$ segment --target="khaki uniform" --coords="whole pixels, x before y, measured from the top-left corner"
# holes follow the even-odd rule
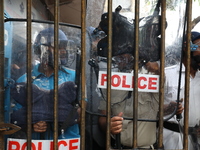
[[[139,92],[138,95],[138,119],[148,119],[153,120],[157,119],[158,108],[159,104],[159,97],[158,93],[149,93]],[[115,116],[119,114],[121,112],[123,112],[123,117],[126,117],[133,118],[133,92],[131,93],[131,97],[127,98],[129,91],[112,90],[111,95],[111,109],[112,113],[111,114]],[[138,126],[137,141],[138,147],[143,148],[148,148],[156,142],[156,122],[152,122],[138,121]],[[133,137],[133,121],[131,120],[125,120],[124,118],[123,125],[121,135],[121,143],[122,145],[132,147]],[[100,103],[99,110],[106,110],[106,102],[107,101],[103,100]],[[102,92],[106,100],[106,90],[102,90]]]

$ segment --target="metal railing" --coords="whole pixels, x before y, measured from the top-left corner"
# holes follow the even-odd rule
[[[158,144],[158,148],[162,150],[163,136],[163,115],[164,93],[164,82],[165,42],[165,27],[166,5],[166,1],[161,1],[161,41],[160,78],[159,111]],[[188,148],[188,129],[189,96],[189,76],[190,64],[189,66],[190,58],[190,49],[189,40],[191,28],[191,14],[192,0],[187,0],[187,53],[187,60],[185,84],[186,90],[185,89],[184,122],[184,149],[187,150]],[[1,1],[0,6],[0,44],[0,93],[0,129],[4,128],[1,124],[5,123],[4,122],[4,1]],[[32,96],[31,79],[31,64],[32,60],[31,53],[31,21],[31,6],[32,2],[31,0],[27,0],[27,65],[27,88],[27,95],[28,97],[27,110],[31,110],[32,106],[31,101]],[[108,36],[108,50],[107,79],[107,110],[106,115],[111,117],[111,77],[112,37],[112,0],[108,0],[108,27],[109,31]],[[82,65],[81,68],[81,125],[80,123],[81,131],[81,150],[85,150],[85,113],[86,107],[85,102],[86,94],[85,96],[86,87],[83,85],[86,85],[85,69],[84,65]],[[58,142],[58,67],[55,67],[54,74],[55,74],[54,87],[54,150],[58,149],[57,140]],[[86,51],[85,47],[86,43],[86,0],[81,0],[81,64],[86,63],[86,57],[85,59]],[[138,91],[134,90],[134,97],[133,114],[134,118],[133,121],[133,149],[137,149],[137,124],[138,116],[137,112],[138,104]],[[140,2],[139,0],[135,0],[135,38],[134,47],[135,51],[133,55],[138,56],[139,38],[139,11]],[[54,40],[55,49],[58,49],[58,33],[59,13],[59,9],[58,0],[55,0],[54,11],[54,26],[55,32],[54,36],[55,42]],[[27,144],[27,149],[31,150],[31,138],[32,128],[31,111],[27,111]],[[110,124],[111,118],[107,116],[106,150],[111,150],[110,139]],[[137,90],[138,85],[136,84],[138,80],[138,66],[136,62],[138,62],[138,57],[135,58],[135,62],[134,69],[135,67],[134,78],[134,86]],[[4,140],[5,141],[3,132],[0,130],[0,150],[5,150]],[[58,50],[54,54],[55,62],[54,66],[58,66]]]
[[[4,75],[3,77],[4,73],[4,1],[2,1],[0,8],[0,38],[1,36],[0,43],[0,69],[1,73],[0,78],[0,124],[3,124],[4,122]],[[3,150],[5,149],[4,140],[4,136],[1,131],[0,134],[0,149]]]

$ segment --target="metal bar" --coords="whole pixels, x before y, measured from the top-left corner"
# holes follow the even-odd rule
[[[27,21],[27,19],[15,18],[8,18],[3,21],[5,22],[13,21],[18,22],[22,22],[25,21],[23,22]],[[32,22],[39,23],[54,24],[54,21],[42,20],[40,20],[32,19]],[[67,23],[59,23],[59,25],[62,25],[75,28],[80,28],[78,29],[82,28],[78,25],[71,24]]]
[[[189,124],[188,126],[189,116],[189,98],[190,82],[190,58],[191,60],[190,53],[190,45],[191,29],[191,22],[192,6],[192,0],[187,0],[186,6],[187,4],[187,10],[186,14],[187,18],[187,28],[186,35],[187,33],[186,42],[186,47],[187,51],[186,58],[186,64],[185,69],[186,67],[185,76],[185,93],[184,98],[185,96],[184,103],[184,131],[183,140],[184,138],[183,148],[186,150],[188,149],[188,130]]]
[[[54,150],[57,150],[58,148],[58,50],[59,52],[58,47],[59,49],[58,44],[58,37],[59,23],[58,25],[59,19],[59,0],[55,0],[54,9],[54,59],[55,57],[54,62]]]
[[[158,138],[158,148],[162,148],[163,144],[163,119],[164,111],[163,113],[164,105],[164,85],[165,79],[164,81],[165,72],[164,74],[165,60],[165,35],[166,19],[166,1],[161,1],[161,48],[160,65],[160,72],[159,95],[159,124],[158,133],[159,131]]]
[[[4,1],[1,1],[0,8],[0,38],[1,36],[0,41],[0,73],[1,71],[0,78],[0,123],[3,123],[4,121]],[[0,133],[0,150],[4,150],[5,148],[4,139],[4,135]]]
[[[108,59],[107,68],[107,103],[106,116],[107,114],[106,122],[107,126],[106,131],[106,150],[109,150],[110,148],[110,125],[111,117],[110,119],[111,113],[111,67],[112,59],[111,61],[112,53],[112,0],[108,0],[108,52],[107,61]]]
[[[31,146],[32,124],[32,85],[31,87],[32,80],[31,76],[32,62],[32,58],[31,53],[32,55],[31,37],[32,30],[31,25],[31,11],[32,0],[27,0],[27,64],[26,68],[27,72],[27,150],[31,150]]]
[[[137,0],[135,2],[135,31],[134,29],[135,33],[134,48],[135,49],[134,54],[134,59],[135,57],[134,64],[134,94],[133,99],[134,103],[133,108],[133,148],[137,148],[137,129],[138,113],[138,69],[139,53],[139,10],[140,2],[141,1]]]
[[[85,117],[86,105],[85,107],[86,91],[85,71],[86,57],[86,2],[85,0],[81,0],[81,66],[82,64],[81,69],[81,150],[85,150]],[[76,65],[78,65],[77,63]]]

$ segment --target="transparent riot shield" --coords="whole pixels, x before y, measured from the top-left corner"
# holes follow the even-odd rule
[[[15,144],[22,146],[26,144],[27,134],[27,118],[32,120],[32,145],[38,149],[51,149],[54,135],[54,119],[55,121],[54,112],[54,102],[56,99],[54,96],[54,84],[58,84],[58,109],[57,113],[58,127],[58,141],[65,144],[58,145],[60,149],[73,147],[79,149],[80,143],[80,138],[78,122],[80,114],[78,113],[80,96],[80,74],[80,54],[81,56],[80,47],[80,27],[65,24],[59,25],[58,36],[58,49],[55,49],[54,44],[54,26],[52,22],[45,23],[37,22],[32,22],[32,50],[30,54],[27,50],[26,39],[26,23],[23,21],[16,20],[12,21],[13,27],[12,45],[11,74],[12,84],[9,85],[10,95],[10,101],[11,109],[9,113],[9,122],[21,128],[18,132],[11,134],[7,140],[8,147],[16,146]],[[31,68],[31,81],[32,95],[31,104],[32,110],[28,110],[27,109],[27,70]],[[55,57],[54,52],[58,51],[58,65],[55,67]],[[28,66],[27,61],[27,55],[31,56],[32,62],[31,66]],[[55,70],[58,74],[58,83],[54,82],[55,78]],[[31,111],[31,118],[28,118],[27,111]],[[76,73],[78,70],[79,74]],[[42,144],[38,143],[42,142]]]
[[[134,67],[134,16],[134,2],[129,1],[121,2],[117,1],[113,1],[112,54],[112,58],[111,97],[111,116],[105,116],[106,104],[107,100],[106,95],[106,84],[108,44],[108,14],[102,13],[101,20],[99,21],[99,25],[92,34],[98,33],[98,32],[103,30],[107,36],[101,38],[96,46],[97,50],[91,49],[92,54],[89,63],[93,70],[89,70],[92,77],[88,80],[91,82],[88,93],[89,102],[87,106],[89,116],[88,119],[92,120],[88,126],[92,126],[89,131],[91,135],[89,137],[101,146],[102,137],[105,138],[105,133],[99,127],[99,118],[106,117],[122,116],[124,120],[123,121],[121,136],[121,141],[117,140],[117,135],[111,134],[112,147],[116,149],[118,144],[123,146],[119,148],[131,148],[133,139],[132,131],[133,109],[133,95],[134,89],[132,82]],[[156,139],[158,136],[156,124],[158,121],[158,108],[160,104],[159,91],[161,43],[161,10],[160,1],[154,1],[148,2],[142,1],[140,4],[141,12],[140,10],[139,33],[139,60],[138,64],[139,68],[138,77],[138,139],[137,143],[139,148],[148,148],[153,145],[156,149]],[[182,133],[181,129],[184,125],[179,122],[183,117],[177,118],[176,113],[181,102],[183,106],[181,90],[184,88],[184,71],[179,72],[180,70],[184,70],[184,66],[180,66],[182,63],[182,50],[184,47],[186,17],[185,19],[186,7],[186,3],[181,1],[173,1],[167,4],[165,31],[165,58],[164,63],[165,69],[164,99],[164,122],[174,122],[179,131],[173,131],[164,125],[164,137],[163,144],[171,147],[166,149],[179,149],[183,148]],[[174,139],[169,136],[176,133],[178,134]],[[107,5],[105,1],[104,12],[107,12]],[[94,129],[97,123],[98,124],[98,128]],[[97,88],[92,85],[97,84]],[[94,78],[96,75],[97,83]],[[100,135],[97,138],[96,134]]]

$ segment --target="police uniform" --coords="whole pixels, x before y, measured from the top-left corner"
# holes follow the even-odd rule
[[[119,114],[121,112],[123,112],[123,117],[133,118],[133,102],[134,104],[133,96],[133,92],[131,92],[131,96],[128,96],[130,91],[114,90],[112,90],[111,95],[111,109],[112,113],[111,115],[115,116]],[[159,104],[159,97],[158,93],[150,93],[138,92],[138,119],[142,119],[155,120],[157,119],[158,108]],[[153,145],[156,141],[156,122],[155,122],[138,121],[138,125],[137,142],[139,148],[148,148],[153,147]],[[126,147],[132,147],[133,143],[133,121],[131,120],[125,120],[124,118],[121,134],[121,144]],[[100,103],[99,110],[106,110],[106,102],[107,101],[103,100]],[[106,90],[102,89],[102,93],[106,99]],[[148,74],[147,73],[146,71],[142,71],[141,74],[144,73]]]
[[[200,86],[200,73],[198,70],[194,78],[190,77],[189,106],[189,127],[188,131],[189,131],[188,145],[189,145],[188,149],[191,150],[196,150],[200,149],[198,141],[200,141],[200,138],[198,138],[196,129],[199,128],[200,114],[200,108],[199,110],[200,102],[199,98],[200,96],[199,88]],[[179,126],[175,116],[173,118],[169,120],[166,127],[164,123],[163,138],[163,142],[165,149],[183,149],[183,133],[184,119],[183,117],[180,121],[180,128]],[[165,100],[176,100],[177,98],[177,87],[178,83],[179,71],[180,66],[178,65],[174,65],[176,66],[172,66],[165,69],[166,76],[167,86],[165,90]],[[184,81],[185,77],[184,73],[185,71],[183,66],[182,74],[180,99],[184,97]],[[183,104],[184,106],[184,102],[183,100]]]
[[[163,144],[165,149],[183,149],[181,136],[179,128],[179,123],[176,119],[176,116],[173,116],[172,118],[164,122],[163,135]],[[172,65],[174,66],[166,67],[165,70],[165,97],[164,95],[165,100],[165,104],[169,104],[172,101],[176,102],[177,98],[178,87],[179,75],[180,65]],[[181,83],[180,90],[182,90],[184,85],[185,73],[184,75],[185,70],[184,66],[182,66]],[[181,93],[180,98],[183,98]],[[170,116],[166,116],[167,119]]]
[[[53,126],[52,128],[53,120],[53,102],[54,76],[53,74],[48,77],[44,74],[38,71],[39,64],[33,67],[32,76],[33,81],[32,83],[33,97],[32,104],[33,102],[32,119],[33,123],[40,121],[44,121],[49,122],[51,130],[46,132],[42,133],[46,139],[53,139]],[[66,117],[69,115],[73,108],[72,104],[75,100],[76,96],[76,91],[74,82],[75,80],[75,71],[62,66],[62,68],[58,72],[58,83],[59,87],[58,94],[58,122],[64,122],[68,117],[68,119],[72,116]],[[12,95],[18,102],[12,115],[12,122],[18,125],[23,126],[26,122],[26,105],[23,101],[26,101],[26,95],[25,97],[23,89],[15,89],[11,91]],[[80,137],[78,124],[71,123],[72,125],[67,128],[64,132],[59,138],[78,138]],[[27,75],[25,74],[16,81],[19,83],[26,83],[26,79]],[[32,139],[40,139],[40,133],[33,133]]]
[[[199,128],[200,122],[200,111],[199,106],[200,108],[200,102],[199,97],[200,99],[200,93],[199,89],[200,85],[200,71],[197,71],[194,78],[190,77],[190,85],[189,102],[189,123],[188,121],[189,129],[189,150],[199,150],[200,148],[200,138],[197,134],[197,129]],[[182,118],[181,123],[183,126],[184,120]],[[182,91],[183,93],[185,92],[183,91]]]

